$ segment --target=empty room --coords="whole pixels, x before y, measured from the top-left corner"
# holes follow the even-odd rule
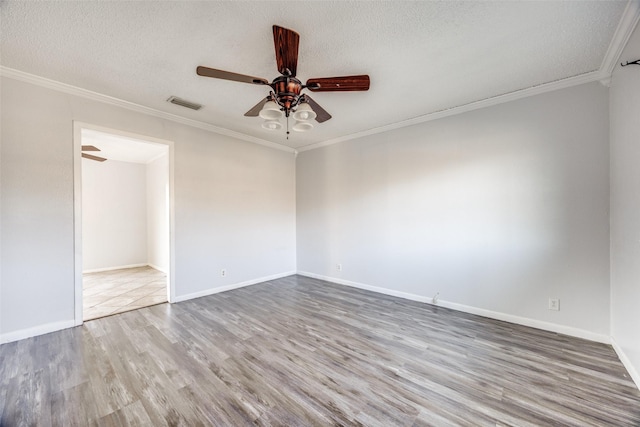
[[[640,426],[640,1],[6,1],[0,4],[0,426],[501,426]]]

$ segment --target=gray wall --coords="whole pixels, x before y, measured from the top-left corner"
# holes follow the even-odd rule
[[[611,298],[612,305],[611,334],[614,342],[626,357],[627,368],[634,377],[636,384],[640,387],[640,168],[640,67],[633,65],[625,68],[617,67],[613,74],[610,97],[611,131]],[[640,59],[640,30],[636,30],[621,57],[621,61],[632,61]]]
[[[297,261],[301,272],[420,297],[431,297],[437,293],[443,302],[555,324],[609,337],[609,156],[608,89],[597,83],[591,83],[301,153],[297,163]],[[561,299],[561,311],[547,310],[548,297]]]
[[[147,263],[147,198],[146,165],[142,164],[110,160],[104,163],[82,158],[82,259],[84,271],[128,266]]]
[[[221,287],[295,271],[295,160],[293,154],[238,140],[162,119],[3,77],[1,104],[1,219],[0,333],[4,338],[55,329],[69,324],[74,318],[74,209],[73,186],[73,120],[175,142],[174,186],[175,190],[175,295],[184,297]],[[220,268],[227,269],[227,277],[220,277]]]
[[[638,302],[640,210],[637,188],[638,128],[640,80],[633,68],[615,70],[611,92],[611,273],[609,269],[609,110],[607,89],[596,83],[579,86],[299,154],[297,167],[292,155],[165,120],[5,78],[2,82],[0,190],[0,335],[71,322],[74,314],[73,182],[72,121],[76,120],[115,129],[175,141],[175,189],[176,295],[185,297],[232,284],[293,271],[300,271],[428,299],[438,292],[442,301],[605,335],[611,334],[637,372],[640,365]],[[640,36],[636,33],[622,58],[629,61],[640,55]],[[561,298],[560,312],[546,310],[548,297]],[[220,267],[228,270],[226,279],[219,276]]]
[[[146,165],[146,183],[147,191],[146,195],[147,207],[147,261],[151,266],[164,272],[168,272],[170,264],[169,255],[170,250],[169,233],[169,206],[168,204],[169,192],[168,170],[169,166],[168,155],[164,155],[159,158],[151,162]]]

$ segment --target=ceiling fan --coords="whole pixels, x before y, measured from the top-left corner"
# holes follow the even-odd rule
[[[82,150],[81,157],[100,162],[104,162],[108,159],[102,157],[96,156],[89,154],[84,153],[84,151],[93,151],[91,152],[101,151],[100,149],[94,146],[90,145],[82,145]]]
[[[304,85],[296,76],[298,57],[299,34],[295,31],[274,25],[273,32],[276,60],[278,71],[281,75],[277,77],[271,82],[265,79],[201,66],[197,66],[197,75],[252,84],[271,86],[270,94],[244,114],[249,117],[259,116],[267,120],[262,126],[267,129],[272,130],[280,129],[281,125],[278,120],[283,114],[288,118],[292,113],[296,123],[292,128],[297,131],[303,131],[311,129],[314,125],[309,121],[315,119],[319,124],[329,120],[332,116],[306,94],[300,94],[304,88],[314,92],[351,91],[365,91],[369,89],[370,80],[368,75],[316,78],[308,79]]]

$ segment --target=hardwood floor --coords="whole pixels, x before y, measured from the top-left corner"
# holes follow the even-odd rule
[[[91,321],[79,327],[0,346],[0,423],[3,427],[29,425],[46,426],[201,425],[230,426],[257,425],[313,426],[317,425],[424,426],[640,426],[640,394],[610,346],[600,344],[298,276],[290,277],[172,305],[163,304]]]

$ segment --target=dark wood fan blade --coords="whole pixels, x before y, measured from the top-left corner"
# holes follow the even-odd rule
[[[330,78],[314,78],[310,79],[305,83],[308,89],[315,92],[332,91],[367,91],[370,86],[370,80],[368,75],[359,75],[357,76],[329,77]]]
[[[273,28],[275,51],[278,70],[281,74],[286,74],[286,70],[288,69],[292,76],[296,76],[297,70],[299,39],[299,34],[292,30],[274,25]]]
[[[202,66],[197,66],[197,74],[201,76],[209,77],[227,80],[247,83],[254,84],[265,85],[269,85],[269,83],[266,79],[262,78],[239,74],[221,70],[215,69],[210,68]]]
[[[99,162],[103,162],[107,160],[106,158],[99,157],[84,153],[82,153],[82,157],[87,159],[94,160]]]
[[[316,122],[322,123],[332,118],[332,116],[318,104],[310,97],[308,95],[304,95],[305,100],[316,114]]]
[[[82,151],[101,151],[100,149],[94,146],[90,145],[82,145]]]
[[[253,117],[258,116],[263,107],[270,98],[266,97],[244,114],[244,116],[251,117]]]

